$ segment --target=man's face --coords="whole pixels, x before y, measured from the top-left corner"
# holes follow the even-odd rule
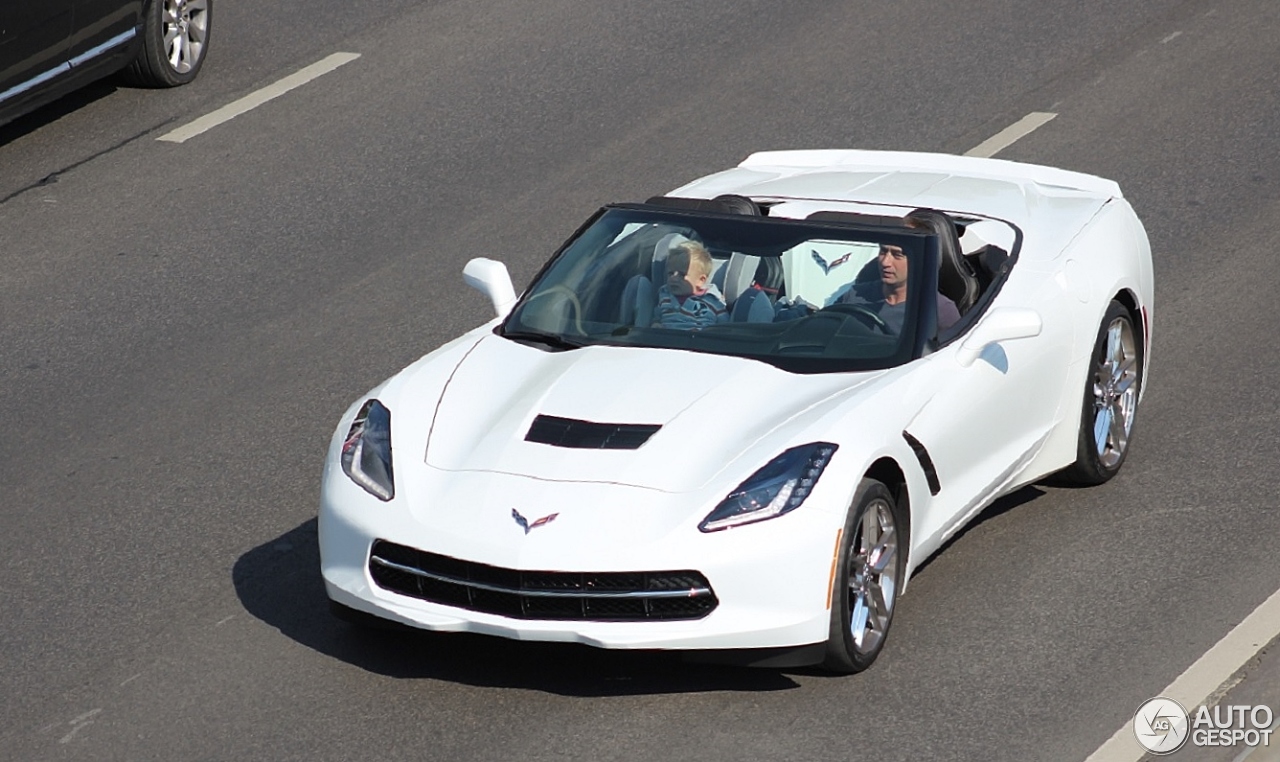
[[[901,247],[893,245],[881,245],[878,256],[881,275],[883,285],[887,288],[895,290],[905,287],[908,275],[908,262],[906,256]]]
[[[688,252],[678,249],[669,254],[667,260],[667,287],[674,296],[683,297],[691,295],[705,288],[708,278],[706,274],[696,274],[690,272],[690,258]]]

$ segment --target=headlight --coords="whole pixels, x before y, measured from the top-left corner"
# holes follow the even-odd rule
[[[371,399],[361,408],[342,446],[341,459],[342,468],[349,477],[371,494],[385,502],[394,498],[394,484],[391,451],[390,426],[390,412],[379,400]]]
[[[788,513],[803,503],[836,450],[838,445],[822,442],[817,442],[789,449],[760,469],[728,495],[698,526],[701,531],[708,532],[769,519]]]

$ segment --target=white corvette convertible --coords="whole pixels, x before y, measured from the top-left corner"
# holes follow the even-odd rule
[[[767,666],[818,664],[836,673],[865,670],[879,654],[912,571],[994,499],[1044,477],[1095,485],[1112,477],[1125,461],[1149,355],[1154,280],[1146,232],[1115,182],[1093,176],[1007,161],[926,154],[834,150],[767,152],[642,204],[607,205],[578,230],[517,298],[503,264],[482,258],[468,263],[463,277],[491,298],[497,317],[419,360],[357,400],[338,423],[324,469],[319,520],[322,574],[334,611],[347,619],[620,649],[681,649],[697,657]]]

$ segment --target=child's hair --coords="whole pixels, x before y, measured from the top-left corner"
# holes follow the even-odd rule
[[[710,276],[713,268],[713,262],[710,253],[701,243],[692,240],[679,243],[674,249],[682,250],[688,255],[690,272],[692,273],[695,263],[698,270],[696,274]]]

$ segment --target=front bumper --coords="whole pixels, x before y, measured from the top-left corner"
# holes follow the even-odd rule
[[[823,642],[828,638],[830,589],[837,538],[848,496],[821,482],[801,508],[777,519],[713,533],[700,533],[695,525],[724,495],[717,493],[677,495],[613,484],[550,482],[504,474],[446,472],[424,466],[397,471],[397,497],[383,504],[349,480],[331,455],[323,476],[319,522],[322,573],[329,598],[336,604],[405,625],[435,631],[478,633],[518,640],[569,642],[614,649],[786,649]],[[693,570],[706,577],[718,603],[701,618],[628,621],[520,618],[448,605],[394,592],[376,583],[370,571],[370,548],[380,539],[433,554],[508,570],[603,573]],[[527,533],[511,516],[513,505],[532,518],[558,513],[555,520]]]

